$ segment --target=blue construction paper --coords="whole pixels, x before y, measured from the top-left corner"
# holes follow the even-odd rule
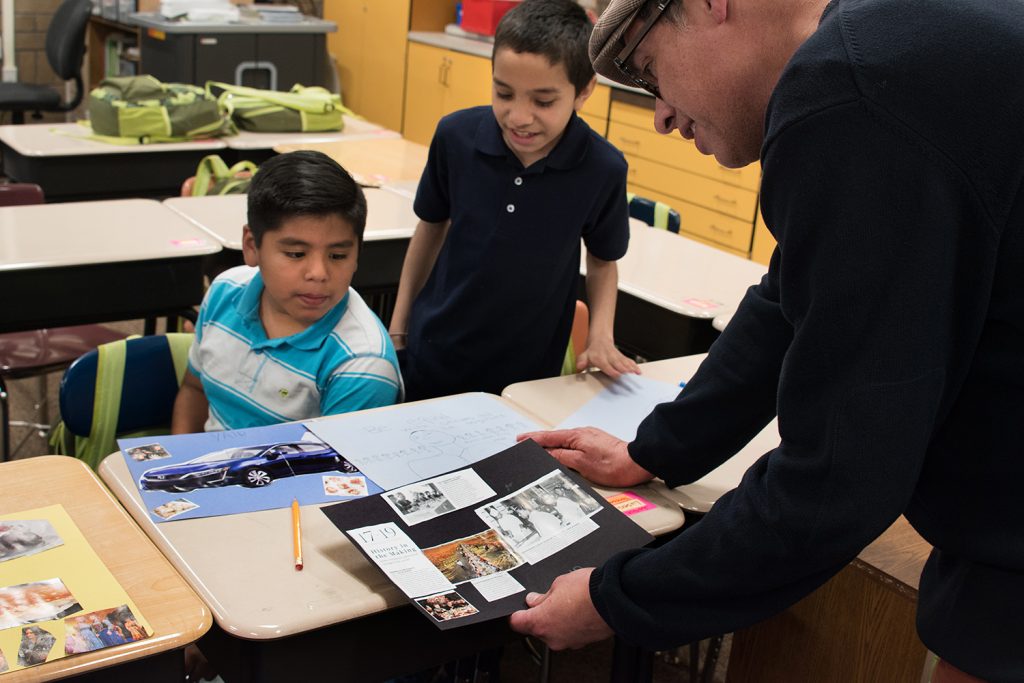
[[[640,422],[649,415],[656,405],[674,400],[680,392],[680,386],[647,378],[641,375],[625,374],[613,382],[575,412],[558,425],[559,429],[590,426],[599,428],[623,440],[632,441],[635,437]]]
[[[147,510],[154,521],[161,522],[288,507],[295,498],[303,505],[348,500],[354,496],[329,495],[325,492],[323,476],[365,477],[362,473],[328,469],[306,474],[283,474],[262,487],[250,488],[236,484],[215,485],[187,491],[144,490],[140,485],[140,479],[145,472],[158,468],[177,466],[204,455],[233,448],[301,442],[320,442],[302,423],[287,423],[277,425],[239,430],[167,436],[120,439],[118,443]],[[149,450],[165,456],[136,462],[129,454],[129,450],[153,445]],[[188,503],[178,505],[178,509],[196,506],[165,518],[152,511],[180,499]],[[367,479],[367,496],[379,493],[383,489]],[[220,467],[221,462],[210,463],[211,470]]]

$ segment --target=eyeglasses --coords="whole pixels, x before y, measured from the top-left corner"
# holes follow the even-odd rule
[[[629,65],[629,61],[636,49],[662,15],[672,0],[659,0],[653,11],[634,38],[628,43],[613,61],[616,66],[632,83],[636,87],[641,88],[661,100],[660,91],[657,85],[650,82],[634,71]],[[628,27],[623,35],[629,31]]]

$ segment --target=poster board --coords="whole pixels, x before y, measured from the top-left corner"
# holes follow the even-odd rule
[[[533,441],[526,441],[462,469],[400,487],[369,498],[322,508],[322,512],[409,598],[411,603],[440,629],[446,630],[501,617],[523,608],[527,591],[545,592],[556,577],[580,567],[600,565],[615,552],[644,545],[653,537],[593,491],[579,475],[568,471]]]

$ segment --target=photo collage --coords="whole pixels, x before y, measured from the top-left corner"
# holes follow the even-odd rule
[[[147,629],[126,603],[103,609],[86,611],[80,599],[68,586],[71,581],[52,575],[28,581],[24,577],[38,572],[41,565],[54,573],[76,563],[67,544],[50,520],[37,518],[0,520],[0,673],[38,665],[70,655],[93,651],[148,638]],[[83,539],[74,539],[73,546],[88,546]],[[9,583],[3,578],[23,577],[20,582]],[[71,576],[79,578],[74,569],[70,569]],[[52,562],[46,561],[53,554]]]

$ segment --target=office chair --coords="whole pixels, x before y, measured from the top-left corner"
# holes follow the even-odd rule
[[[8,459],[21,448],[30,436],[31,432],[11,451],[10,426],[28,427],[44,434],[49,430],[47,407],[46,374],[66,368],[77,358],[100,344],[123,338],[124,335],[99,325],[77,326],[0,334],[0,412],[2,416],[2,451],[0,461]],[[39,422],[11,421],[7,381],[39,377],[39,401],[37,406],[43,413]],[[26,183],[0,184],[0,206],[39,204],[44,202],[43,190],[37,185]]]
[[[676,234],[680,231],[681,218],[678,212],[665,203],[638,196],[634,193],[627,193],[628,208],[630,217],[640,220],[655,228],[664,229]]]
[[[66,112],[75,109],[83,100],[84,88],[81,73],[85,48],[85,37],[86,27],[92,8],[92,0],[64,0],[55,12],[47,31],[45,45],[47,58],[51,68],[64,81],[75,80],[75,95],[69,102],[62,102],[61,94],[51,86],[38,84],[16,83],[0,83],[0,111],[11,111],[14,124],[24,124],[24,114],[28,111],[34,112],[34,118],[39,118],[42,111]]]
[[[66,371],[60,385],[59,400],[61,423],[55,428],[51,443],[59,453],[74,456],[95,469],[106,456],[117,450],[116,438],[169,433],[174,404],[181,382],[187,369],[188,353],[194,334],[171,333],[164,335],[133,337],[102,345],[76,360]]]

